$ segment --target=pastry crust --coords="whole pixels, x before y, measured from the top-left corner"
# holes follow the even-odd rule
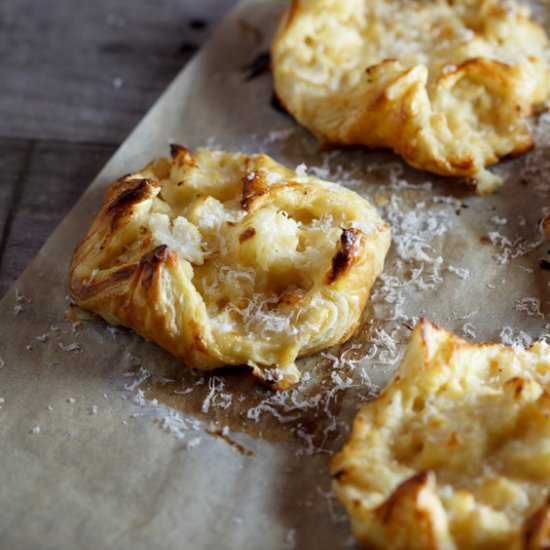
[[[70,293],[78,306],[96,312],[109,322],[126,326],[165,348],[193,368],[208,370],[230,365],[249,364],[257,377],[279,389],[287,387],[300,378],[295,359],[348,339],[356,328],[375,279],[380,274],[390,242],[390,229],[366,200],[346,188],[291,171],[264,155],[247,155],[201,150],[192,153],[182,146],[172,146],[172,159],[158,158],[139,173],[123,177],[108,189],[102,208],[73,258],[69,276]]]
[[[365,548],[380,549],[546,549],[550,540],[550,509],[548,501],[550,486],[550,347],[540,342],[527,351],[496,344],[471,344],[423,320],[415,329],[401,365],[393,380],[379,398],[363,407],[355,420],[351,439],[331,463],[335,491],[351,517],[354,534]]]
[[[532,147],[532,139],[524,119],[550,96],[549,58],[550,44],[542,27],[531,18],[528,7],[511,0],[294,0],[280,20],[272,46],[272,63],[276,94],[288,111],[324,143],[339,145],[363,145],[374,148],[391,148],[414,167],[445,176],[467,177],[480,193],[493,191],[501,181],[484,168],[507,155],[519,155]]]

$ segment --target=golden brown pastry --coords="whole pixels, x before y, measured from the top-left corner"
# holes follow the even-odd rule
[[[529,7],[511,0],[293,0],[279,23],[272,47],[272,62],[276,95],[291,114],[326,144],[353,145],[392,149],[414,167],[445,176],[468,177],[480,193],[493,191],[501,180],[484,168],[505,156],[522,154],[532,146],[532,138],[524,121],[550,95],[549,60],[550,45],[543,28],[530,17]]]
[[[537,343],[527,352],[496,344],[470,344],[424,320],[415,329],[401,365],[393,380],[379,398],[363,407],[356,418],[350,440],[332,462],[335,491],[351,517],[354,535],[367,549],[547,549],[550,541],[550,506],[548,501],[550,485],[550,349],[547,344]]]
[[[160,158],[138,173],[123,177],[109,188],[103,205],[82,244],[76,250],[70,270],[69,288],[76,305],[96,312],[110,323],[125,325],[165,348],[188,365],[205,371],[228,365],[249,364],[257,377],[280,389],[297,381],[301,375],[294,363],[298,356],[310,354],[349,338],[357,325],[374,280],[380,274],[390,242],[390,230],[367,201],[348,189],[287,169],[266,156],[225,153],[201,149],[193,153],[180,146],[172,146],[172,160]]]

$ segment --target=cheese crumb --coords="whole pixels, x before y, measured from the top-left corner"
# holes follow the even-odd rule
[[[302,163],[298,165],[295,170],[296,174],[303,176],[307,175],[307,167],[305,163]]]
[[[516,311],[525,312],[529,316],[539,316],[544,319],[544,314],[540,310],[540,300],[534,297],[526,297],[516,301],[514,307]]]
[[[15,290],[16,296],[16,302],[21,303],[32,303],[32,300],[20,293],[19,289],[17,289]]]
[[[70,352],[74,351],[78,352],[82,350],[79,344],[74,342],[66,345],[58,341],[58,345],[61,350],[65,352]]]
[[[457,275],[462,279],[465,279],[469,277],[470,273],[468,269],[457,267],[450,265],[448,267],[448,271]]]
[[[505,326],[500,333],[500,338],[503,344],[511,346],[515,349],[520,351],[526,349],[530,347],[533,341],[531,336],[521,330],[515,335],[513,328],[509,326]]]
[[[201,437],[196,437],[188,442],[187,445],[188,448],[193,448],[199,445],[201,441]]]
[[[462,330],[465,335],[472,339],[476,338],[476,327],[471,323],[465,323],[463,326]]]

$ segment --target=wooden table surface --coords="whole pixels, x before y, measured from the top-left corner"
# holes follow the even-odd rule
[[[227,0],[3,0],[0,4],[0,208],[0,298],[37,253],[48,237],[124,139],[170,82],[214,30],[237,0]]]

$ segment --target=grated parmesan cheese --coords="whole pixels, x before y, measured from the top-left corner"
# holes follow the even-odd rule
[[[523,256],[539,247],[543,242],[543,238],[539,237],[532,241],[526,241],[524,237],[520,235],[517,235],[511,239],[502,234],[497,231],[493,231],[488,234],[491,244],[492,244],[500,249],[499,253],[495,254],[495,260],[500,264],[507,264],[512,260]]]
[[[58,346],[62,351],[67,352],[71,352],[75,351],[76,352],[80,352],[81,348],[79,344],[74,342],[66,345],[61,342],[58,342]]]
[[[470,273],[468,269],[457,267],[450,265],[447,267],[448,271],[457,275],[462,279],[465,279],[469,277]]]
[[[508,222],[507,218],[500,217],[498,216],[493,216],[490,221],[494,224],[497,225],[504,225],[508,224]]]
[[[307,175],[307,166],[303,163],[302,163],[297,166],[296,166],[295,170],[296,174],[303,176]]]
[[[471,339],[475,339],[476,335],[476,327],[471,323],[465,323],[462,328],[462,330],[465,335]]]
[[[514,308],[516,311],[525,312],[529,316],[539,316],[544,319],[544,314],[540,310],[541,305],[540,300],[534,297],[527,297],[516,301]]]
[[[402,162],[368,163],[363,161],[349,162],[349,153],[331,151],[322,154],[320,166],[298,167],[298,171],[359,188],[365,184],[365,172],[372,181],[390,181],[389,185],[375,192],[382,194],[377,202],[381,215],[391,224],[393,240],[390,261],[393,269],[383,274],[373,291],[364,324],[360,329],[364,335],[360,344],[351,343],[341,348],[328,350],[319,355],[314,377],[306,371],[296,387],[277,393],[265,392],[259,401],[246,408],[243,417],[249,423],[259,424],[268,418],[273,419],[286,431],[295,435],[302,443],[299,454],[332,453],[349,430],[349,423],[336,412],[345,400],[354,404],[375,396],[398,363],[423,304],[428,303],[448,272],[462,279],[471,277],[470,270],[446,263],[443,247],[446,236],[454,229],[456,210],[465,206],[453,196],[437,196],[437,186],[428,181],[416,183],[406,180]],[[269,338],[273,331],[285,331],[290,326],[288,318],[277,313],[274,296],[246,294],[247,298],[231,306],[222,307],[218,319],[229,331],[236,319],[247,319],[246,333],[259,338]],[[180,386],[173,393],[180,395],[201,395],[198,406],[203,414],[212,415],[226,410],[233,413],[244,400],[244,396],[232,386],[231,380],[213,376],[198,378],[188,386]],[[137,375],[123,387],[137,399],[134,404],[157,415],[161,428],[189,444],[200,440],[205,426],[197,420],[147,400],[139,386],[151,377]],[[527,241],[518,235],[505,235],[492,230],[490,238],[495,250],[495,260],[500,263],[511,262],[537,247],[543,239]],[[244,264],[234,269],[222,268],[208,284],[207,292],[225,285],[239,289],[253,288],[261,275]],[[288,239],[300,231],[327,231],[337,225],[334,220],[324,217],[305,224],[288,220]],[[505,326],[500,335],[501,340],[509,345],[528,346],[532,341],[524,331],[515,332]],[[476,334],[476,326],[467,320],[480,313],[475,311],[457,318],[457,329],[472,339]],[[264,143],[273,143],[300,136],[293,128],[266,136]],[[208,242],[207,255],[220,251],[224,255],[231,242]],[[504,218],[493,216],[490,227],[503,231],[514,224]],[[211,216],[205,216],[199,225],[214,228],[218,222],[213,205]],[[284,256],[295,246],[292,242],[279,244]],[[316,248],[301,253],[314,261]],[[332,507],[333,495],[329,492],[321,494]],[[522,301],[526,313],[537,310]],[[270,222],[266,219],[265,225],[268,235]],[[550,181],[550,161],[546,178]],[[291,339],[300,334],[288,334]]]
[[[532,337],[520,329],[516,334],[512,327],[506,326],[501,330],[500,334],[500,338],[503,344],[511,346],[517,350],[524,350],[530,347],[533,341]]]
[[[19,303],[26,303],[28,304],[32,303],[32,300],[20,293],[19,289],[16,288],[15,290],[16,298],[16,302]]]

